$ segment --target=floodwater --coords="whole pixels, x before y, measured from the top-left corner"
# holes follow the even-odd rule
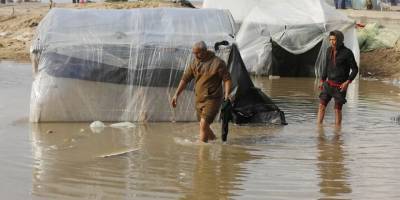
[[[32,80],[30,65],[7,62],[0,62],[0,194],[2,199],[270,199],[372,199],[400,199],[400,88],[380,81],[362,80],[353,83],[348,94],[348,102],[344,107],[344,125],[340,130],[333,127],[334,118],[332,104],[328,108],[325,126],[321,127],[315,125],[318,102],[315,80],[308,78],[284,78],[271,80],[259,77],[254,79],[255,84],[270,95],[285,112],[289,126],[259,127],[232,126],[227,145],[219,142],[201,145],[196,143],[198,127],[196,123],[160,123],[138,124],[133,128],[115,128],[107,127],[103,130],[92,132],[88,123],[67,123],[33,124],[28,122],[30,87]],[[213,128],[219,136],[219,124],[215,123]],[[110,154],[117,154],[127,152],[121,155],[105,157]]]

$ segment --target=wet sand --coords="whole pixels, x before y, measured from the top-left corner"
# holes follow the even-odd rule
[[[333,105],[328,106],[326,121],[323,127],[317,127],[315,123],[318,91],[314,79],[304,78],[284,78],[272,80],[260,77],[254,78],[255,84],[272,97],[286,114],[289,125],[285,126],[266,127],[232,126],[227,145],[219,141],[209,144],[197,144],[197,123],[155,123],[137,124],[132,128],[113,128],[108,126],[100,132],[94,132],[89,128],[90,123],[52,123],[32,124],[28,122],[31,78],[30,65],[0,62],[0,83],[2,87],[0,95],[0,177],[2,181],[0,192],[3,199],[267,199],[363,199],[397,199],[400,195],[400,175],[398,166],[400,165],[400,88],[380,81],[362,80],[352,83],[348,96],[348,102],[344,107],[344,124],[341,130],[333,127]],[[220,135],[218,122],[211,127]],[[104,157],[104,155],[127,152],[118,156]]]

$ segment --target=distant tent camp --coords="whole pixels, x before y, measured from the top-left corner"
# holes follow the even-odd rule
[[[249,72],[260,74],[286,76],[319,76],[320,67],[324,64],[326,51],[329,44],[327,40],[329,32],[336,29],[344,32],[345,38],[345,45],[351,49],[356,57],[357,62],[359,59],[359,50],[355,27],[355,22],[329,5],[323,0],[237,0],[233,1],[225,0],[204,0],[204,6],[207,7],[229,9],[232,13],[234,18],[240,23],[240,28],[237,34],[236,39],[244,62]]]
[[[220,48],[216,53],[227,62],[232,76],[234,87],[234,123],[284,123],[284,115],[269,98],[254,86],[242,62],[239,51],[233,43],[232,35],[234,34],[233,20],[228,10],[206,9],[158,8],[156,9],[103,10],[84,9],[80,10],[66,9],[52,9],[40,23],[37,35],[31,49],[32,57],[36,60],[38,71],[32,87],[30,120],[34,122],[65,121],[162,121],[195,121],[193,86],[184,92],[176,109],[170,107],[170,99],[175,91],[185,68],[192,59],[191,47],[195,42],[203,40],[212,48],[216,42],[226,41],[227,45]]]
[[[338,8],[346,8],[346,9],[350,8],[359,10],[363,10],[368,9],[368,5],[366,4],[370,3],[371,8],[369,9],[378,10],[383,10],[390,7],[391,5],[395,5],[397,0],[370,0],[370,2],[367,1],[369,0],[325,0],[330,4],[332,4]]]

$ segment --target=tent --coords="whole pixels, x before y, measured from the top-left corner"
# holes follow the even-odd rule
[[[238,123],[262,123],[273,122],[280,123],[284,121],[283,113],[279,109],[266,95],[254,87],[239,54],[232,37],[234,33],[233,20],[229,12],[225,10],[207,9],[158,8],[152,9],[134,9],[130,10],[52,9],[40,23],[31,50],[37,72],[32,88],[30,120],[34,122],[65,121],[164,121],[195,121],[196,117],[194,108],[193,85],[182,93],[178,107],[174,109],[170,106],[170,99],[174,93],[185,68],[192,59],[191,46],[198,41],[203,40],[212,48],[216,42],[225,41],[227,45],[221,45],[215,53],[227,62],[233,79],[235,100],[234,121]]]
[[[360,10],[365,9],[363,10],[367,9],[367,5],[368,1],[366,0],[325,0],[327,3],[332,4],[338,8],[345,8],[343,9],[350,8]],[[370,2],[373,10],[380,10],[384,9],[384,8],[396,3],[395,0],[371,0]]]
[[[319,76],[320,67],[324,65],[326,50],[329,44],[327,39],[330,31],[335,30],[340,30],[344,32],[345,38],[345,45],[351,49],[356,57],[357,62],[359,59],[359,50],[355,27],[355,22],[326,3],[322,0],[282,0],[278,1],[270,0],[238,0],[233,2],[226,0],[205,0],[204,6],[229,9],[232,13],[234,18],[241,22],[240,28],[236,36],[237,43],[244,62],[249,72],[257,74],[275,75],[282,76]],[[242,7],[243,3],[247,3],[250,7]]]

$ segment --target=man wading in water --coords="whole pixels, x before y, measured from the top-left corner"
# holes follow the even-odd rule
[[[195,57],[192,63],[188,66],[183,75],[176,92],[172,99],[171,105],[175,108],[177,105],[177,101],[179,96],[189,82],[193,79],[195,80],[195,101],[197,116],[200,121],[200,131],[199,135],[201,141],[206,142],[209,140],[214,140],[216,137],[210,127],[210,125],[219,111],[222,101],[223,93],[222,82],[223,82],[225,94],[223,99],[228,100],[232,84],[230,75],[227,67],[224,61],[219,58],[212,52],[207,50],[207,46],[203,40],[194,44],[192,51]]]
[[[342,107],[346,102],[346,92],[349,84],[353,81],[356,76],[358,72],[358,67],[353,54],[351,50],[345,47],[343,43],[344,39],[343,33],[337,30],[330,32],[329,39],[331,46],[327,51],[327,56],[326,63],[322,70],[321,84],[320,87],[322,91],[319,96],[320,102],[317,123],[322,125],[325,114],[326,107],[329,102],[333,97],[335,101],[335,122],[336,126],[340,126],[342,119]]]

